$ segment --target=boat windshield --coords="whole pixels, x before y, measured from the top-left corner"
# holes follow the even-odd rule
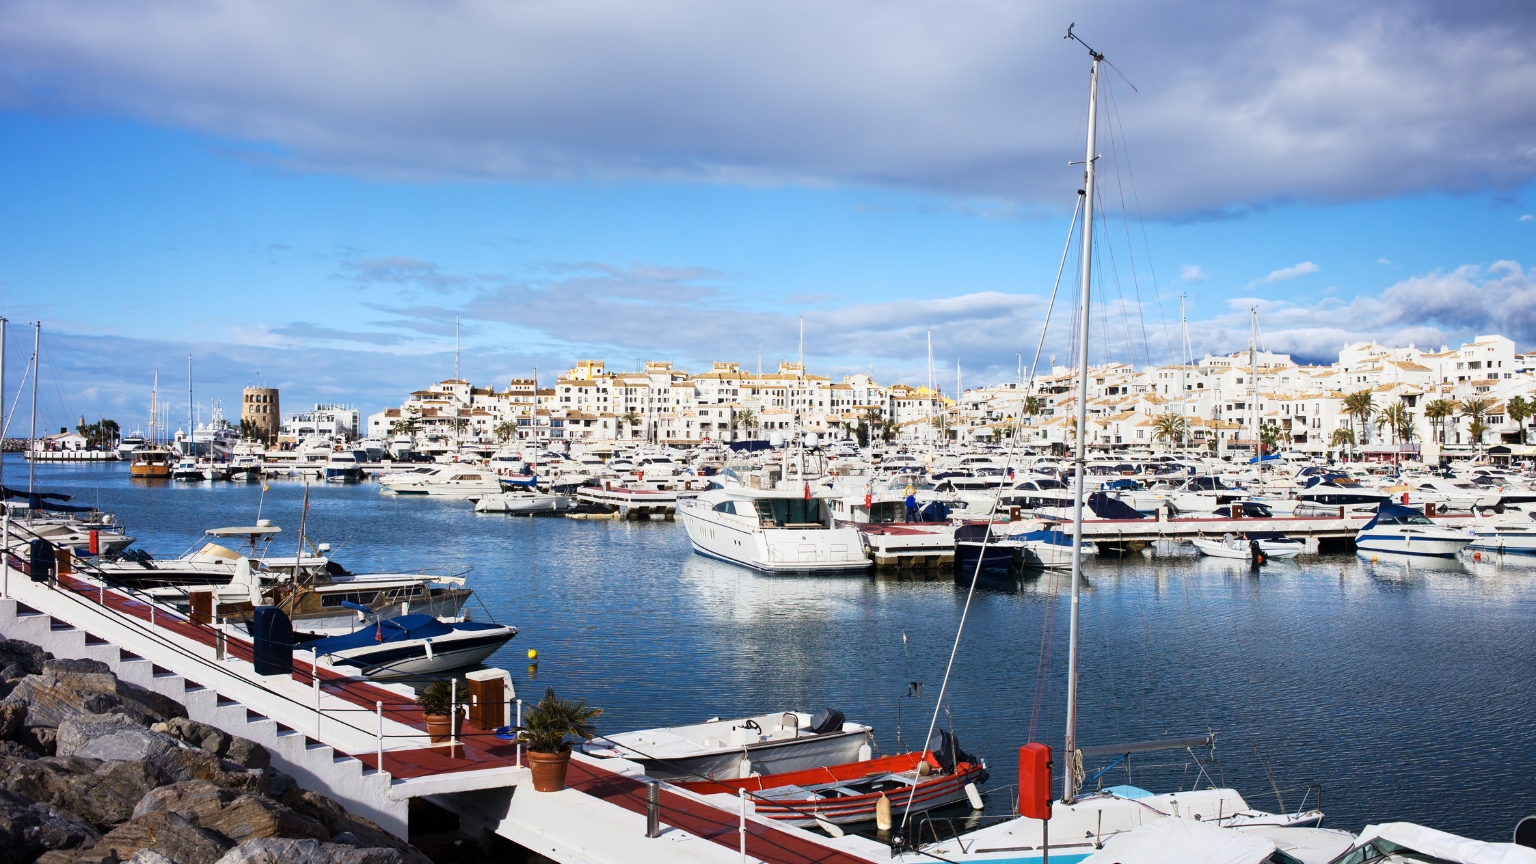
[[[1416,514],[1405,514],[1403,515],[1382,517],[1379,521],[1383,524],[1420,525],[1433,525],[1434,523],[1425,516]]]
[[[781,528],[788,527],[819,527],[825,523],[826,511],[824,501],[820,499],[790,498],[763,498],[755,500],[761,526]]]

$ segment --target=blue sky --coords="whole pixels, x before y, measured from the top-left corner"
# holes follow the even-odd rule
[[[588,356],[625,369],[644,359],[675,359],[682,367],[793,356],[801,316],[812,367],[839,374],[871,368],[882,381],[925,379],[925,333],[949,388],[959,360],[968,385],[1012,377],[1017,353],[1034,350],[1080,173],[1085,57],[1059,39],[1067,21],[1097,18],[1098,41],[1142,92],[1111,76],[1101,145],[1107,244],[1100,256],[1098,358],[1166,360],[1183,292],[1196,352],[1244,345],[1247,306],[1259,304],[1267,347],[1326,361],[1347,338],[1438,344],[1497,329],[1529,348],[1536,337],[1536,290],[1526,272],[1536,231],[1536,79],[1529,14],[1488,6],[1395,5],[1341,12],[1323,4],[1264,4],[1209,18],[1184,5],[1049,4],[1025,14],[986,4],[932,5],[742,7],[737,21],[687,0],[668,0],[678,19],[652,15],[615,35],[612,15],[522,5],[377,3],[366,7],[230,6],[167,22],[153,3],[85,3],[67,17],[43,3],[5,2],[0,43],[0,298],[10,319],[7,401],[14,399],[34,320],[44,322],[43,427],[101,414],[140,426],[155,368],[176,415],[184,414],[186,355],[195,357],[198,402],[220,396],[234,411],[241,386],[259,379],[283,387],[285,409],[338,400],[371,412],[452,371],[453,318],[462,318],[464,375],[486,385],[539,368],[542,380]],[[1191,60],[1188,41],[1204,37],[1232,46]],[[1045,352],[1066,356],[1061,317]],[[1178,29],[1192,15],[1204,33]]]

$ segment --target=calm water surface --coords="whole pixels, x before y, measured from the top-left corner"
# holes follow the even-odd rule
[[[1407,819],[1486,840],[1506,840],[1518,818],[1536,813],[1536,749],[1531,720],[1536,682],[1536,571],[1487,563],[1436,571],[1340,556],[1306,556],[1252,573],[1243,565],[1174,552],[1092,561],[1083,595],[1080,741],[1087,745],[1216,732],[1216,761],[1197,764],[1188,754],[1149,754],[1104,776],[1103,785],[1130,782],[1161,792],[1191,787],[1202,768],[1264,809],[1295,808],[1309,784],[1321,784],[1328,825],[1357,831],[1369,822]],[[471,611],[523,629],[490,663],[510,670],[522,697],[535,699],[545,686],[605,708],[600,729],[609,732],[794,708],[834,707],[874,727],[883,752],[921,746],[967,593],[951,580],[768,577],[692,554],[681,525],[475,515],[467,502],[398,498],[366,484],[312,484],[308,534],[354,571],[471,568],[470,583],[484,603]],[[1063,732],[1067,614],[1064,578],[981,585],[975,594],[941,721],[992,766],[992,788],[1014,782],[1016,749],[1033,736],[1059,750]],[[192,484],[149,486],[129,482],[125,466],[38,466],[39,483],[121,515],[139,546],[162,558],[183,553],[207,528],[250,523],[259,513],[284,529],[272,554],[292,554],[303,488],[299,482]],[[26,466],[7,456],[6,484],[15,487]],[[1007,810],[1006,795],[993,795],[988,810]],[[529,647],[540,652],[536,671],[524,659]],[[925,698],[902,698],[919,681]]]

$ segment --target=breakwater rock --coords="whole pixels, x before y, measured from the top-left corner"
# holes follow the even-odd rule
[[[59,660],[27,642],[0,640],[0,864],[432,864],[420,851],[319,793],[300,788],[273,765],[262,745],[189,719],[180,703],[118,679],[104,663],[88,660]]]

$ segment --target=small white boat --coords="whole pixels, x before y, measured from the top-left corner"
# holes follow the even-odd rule
[[[198,465],[196,458],[189,456],[183,456],[174,466],[171,473],[172,479],[183,481],[201,481],[206,479],[205,471]]]
[[[1472,536],[1462,531],[1438,526],[1416,509],[1399,505],[1382,504],[1374,518],[1359,530],[1355,542],[1358,551],[1418,556],[1441,557],[1454,557],[1472,542]]]
[[[1020,542],[1024,564],[1031,566],[1052,568],[1070,566],[1072,560],[1073,536],[1062,529],[1060,525],[1053,523],[1035,524],[1039,527],[1027,527],[1008,535],[1008,539]],[[1099,551],[1095,542],[1084,540],[1081,545],[1083,558],[1096,556]]]
[[[841,711],[823,708],[815,714],[789,711],[730,720],[712,719],[699,724],[644,730],[607,736],[582,746],[585,754],[600,758],[620,758],[643,765],[648,776],[658,779],[737,779],[759,774],[778,774],[869,760],[871,753],[871,727],[846,721]]]
[[[517,628],[504,625],[473,622],[446,623],[429,615],[413,614],[373,621],[351,634],[327,637],[295,645],[300,651],[311,650],[334,666],[356,666],[364,676],[383,678],[434,674],[480,663],[518,634]],[[346,605],[365,612],[370,611],[350,603]]]
[[[1219,540],[1197,537],[1190,541],[1203,554],[1213,557],[1237,560],[1252,560],[1255,544],[1263,556],[1275,559],[1286,559],[1296,557],[1304,548],[1304,542],[1271,532],[1255,532],[1242,535],[1226,534]]]
[[[535,489],[514,487],[505,492],[481,497],[474,505],[474,512],[516,513],[552,512],[563,511],[570,508],[572,500],[569,496],[539,492]]]

